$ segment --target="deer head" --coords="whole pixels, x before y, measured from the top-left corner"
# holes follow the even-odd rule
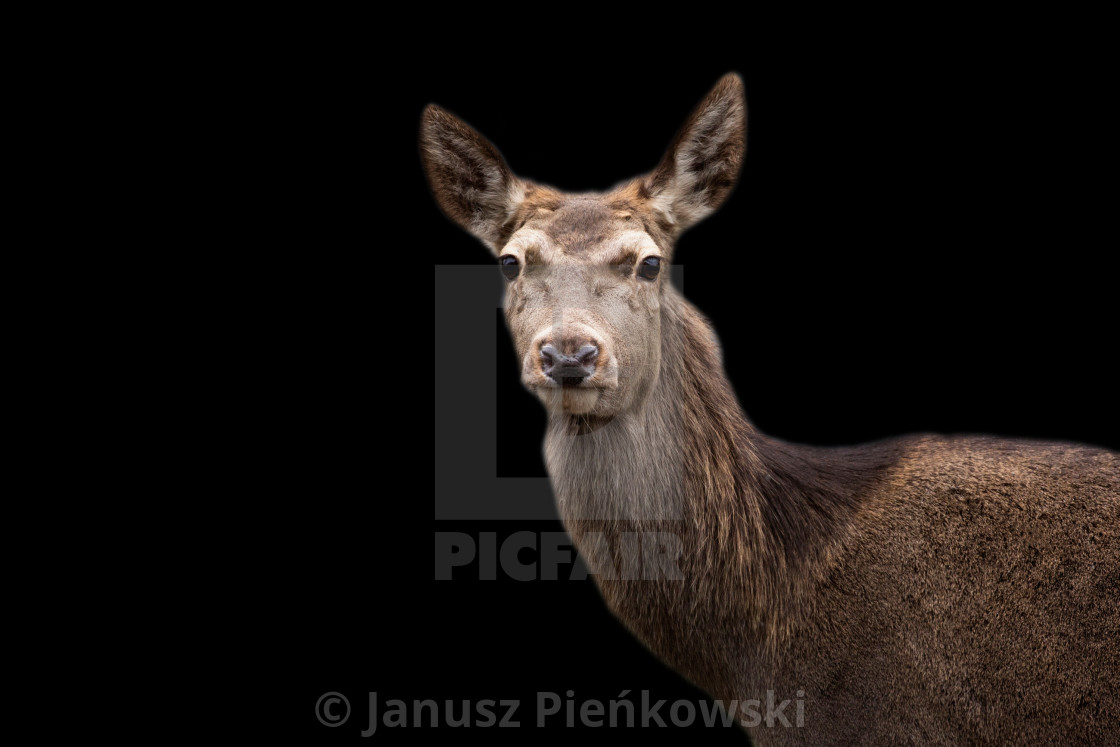
[[[496,149],[470,126],[433,104],[423,112],[420,137],[423,166],[438,204],[452,220],[481,240],[495,254],[507,282],[504,310],[522,366],[522,381],[552,413],[610,418],[642,401],[657,379],[661,361],[661,314],[666,295],[675,292],[667,278],[675,242],[681,233],[717,209],[733,189],[744,156],[746,110],[741,79],[735,73],[724,76],[689,117],[654,170],[603,193],[569,194],[515,177]]]

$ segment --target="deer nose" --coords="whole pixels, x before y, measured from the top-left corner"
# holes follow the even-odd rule
[[[551,344],[544,344],[540,350],[542,373],[563,386],[577,386],[586,378],[593,374],[599,353],[598,347],[594,345],[582,345],[574,355],[563,354]]]

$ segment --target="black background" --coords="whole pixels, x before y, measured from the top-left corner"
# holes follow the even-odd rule
[[[1116,242],[1105,195],[1114,173],[1105,153],[1104,105],[1112,97],[1090,19],[1002,17],[804,17],[645,30],[638,22],[576,25],[559,39],[544,39],[523,21],[516,32],[465,30],[446,18],[447,35],[385,25],[369,40],[339,22],[269,40],[231,70],[221,95],[232,116],[226,141],[233,169],[222,194],[241,194],[250,219],[230,273],[248,300],[234,323],[249,374],[230,383],[265,447],[254,467],[265,546],[239,601],[268,619],[245,630],[246,650],[260,654],[273,707],[269,725],[317,741],[358,739],[366,692],[405,699],[520,698],[522,723],[531,725],[534,693],[576,691],[576,701],[650,690],[656,700],[704,697],[648,655],[605,610],[591,583],[433,580],[434,531],[556,531],[559,522],[434,522],[431,493],[433,266],[494,263],[487,249],[439,214],[424,182],[415,145],[421,109],[435,101],[491,138],[516,173],[566,190],[598,190],[652,168],[686,115],[723,72],[739,71],[747,86],[749,143],[742,180],[723,209],[680,239],[675,260],[686,268],[685,295],[711,319],[723,343],[726,370],[749,417],[764,432],[793,442],[849,444],[911,432],[975,432],[1089,442],[1117,449],[1114,375],[1115,277],[1102,263]],[[497,378],[474,383],[500,390],[501,474],[538,474],[543,418],[539,405],[520,389],[512,361]],[[317,723],[312,709],[320,693],[346,693],[355,709],[348,725],[332,730]],[[486,739],[517,743],[549,736],[547,731],[487,730]],[[744,743],[734,731],[690,734],[704,743]],[[641,737],[677,737],[673,730],[653,729]],[[617,738],[585,729],[578,738]]]

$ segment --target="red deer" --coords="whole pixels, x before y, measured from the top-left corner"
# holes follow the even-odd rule
[[[1120,742],[1120,458],[1114,452],[1082,445],[984,437],[918,435],[853,447],[814,447],[773,440],[751,426],[726,380],[713,328],[666,279],[677,237],[720,206],[736,183],[745,152],[746,110],[742,80],[729,73],[691,114],[654,170],[603,193],[570,194],[516,177],[493,146],[464,122],[432,104],[421,115],[422,164],[441,210],[492,250],[507,280],[504,311],[522,367],[522,381],[548,409],[545,458],[561,517],[613,613],[655,654],[724,704],[798,699],[800,725],[746,723],[757,744]],[[621,540],[633,533],[672,538],[670,559]],[[641,574],[600,573],[618,565],[619,551]]]

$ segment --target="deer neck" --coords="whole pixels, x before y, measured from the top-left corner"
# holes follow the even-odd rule
[[[545,453],[563,519],[657,522],[680,521],[695,524],[706,510],[744,490],[743,480],[763,463],[757,452],[760,439],[744,415],[722,371],[719,348],[709,324],[671,287],[661,308],[661,354],[658,374],[636,405],[609,419],[589,419],[582,416],[554,415],[550,418]]]
[[[672,293],[662,305],[662,352],[659,376],[641,405],[583,432],[561,417],[551,421],[546,443],[546,457],[561,516],[593,575],[611,571],[612,559],[617,564],[620,535],[657,533],[678,538],[679,578],[657,583],[599,580],[606,600],[651,646],[673,659],[675,650],[685,651],[694,637],[730,623],[753,633],[751,640],[773,646],[789,632],[805,607],[803,595],[848,524],[860,478],[833,455],[768,439],[751,427],[724,375],[719,348],[711,328],[684,298]],[[680,653],[682,666],[704,666],[689,663],[688,654]],[[671,619],[685,608],[690,620]]]

